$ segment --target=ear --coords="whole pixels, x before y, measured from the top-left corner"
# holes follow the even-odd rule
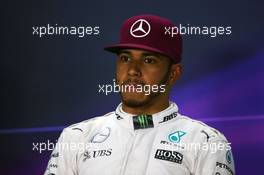
[[[179,63],[175,64],[172,64],[171,67],[170,75],[169,79],[169,83],[171,86],[179,79],[181,75],[183,70],[182,70],[183,68],[181,64]]]

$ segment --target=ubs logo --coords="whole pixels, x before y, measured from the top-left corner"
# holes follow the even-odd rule
[[[85,160],[90,159],[99,157],[110,156],[112,154],[112,150],[111,148],[106,150],[101,150],[85,151],[83,154],[83,161],[87,161]]]

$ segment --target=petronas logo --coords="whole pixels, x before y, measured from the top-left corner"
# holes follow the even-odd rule
[[[182,131],[177,131],[175,132],[174,132],[170,134],[169,134],[168,138],[170,142],[171,141],[173,143],[179,143],[181,139],[181,137],[185,135],[187,133]]]

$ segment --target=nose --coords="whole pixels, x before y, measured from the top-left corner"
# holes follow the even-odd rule
[[[132,62],[129,66],[128,71],[128,75],[134,77],[140,77],[142,75],[141,70],[140,63],[138,63],[136,61]]]

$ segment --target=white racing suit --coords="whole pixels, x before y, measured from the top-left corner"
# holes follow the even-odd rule
[[[234,162],[230,145],[221,133],[201,122],[193,120],[178,113],[178,108],[176,104],[171,102],[169,107],[163,111],[152,115],[144,115],[136,116],[123,112],[121,103],[116,110],[103,116],[94,118],[65,128],[62,133],[51,156],[45,175],[235,175]]]

